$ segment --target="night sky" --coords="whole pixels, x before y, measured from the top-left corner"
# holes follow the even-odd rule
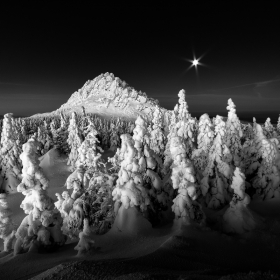
[[[29,116],[36,113],[53,111],[67,101],[71,94],[83,86],[86,81],[93,79],[101,73],[109,72],[120,78],[136,89],[146,92],[148,96],[159,99],[161,106],[172,110],[178,99],[179,89],[185,89],[190,113],[196,117],[204,113],[226,115],[227,100],[231,97],[236,105],[239,118],[251,121],[254,115],[259,123],[270,117],[275,124],[280,112],[280,18],[277,7],[271,4],[277,1],[236,5],[235,2],[195,1],[201,4],[181,6],[177,5],[146,5],[139,1],[126,6],[103,1],[105,4],[91,5],[82,4],[60,6],[48,4],[37,6],[25,3],[21,6],[1,7],[0,28],[0,116],[11,111],[16,116]],[[208,67],[198,66],[197,73],[194,67],[186,71],[191,64],[188,60],[195,56]]]

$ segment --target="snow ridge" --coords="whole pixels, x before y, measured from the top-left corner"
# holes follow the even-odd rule
[[[159,105],[159,101],[152,98],[148,98],[145,92],[137,91],[119,78],[114,76],[114,74],[106,72],[105,74],[101,74],[92,80],[88,80],[84,85],[84,86],[77,91],[73,93],[66,103],[61,106],[58,110],[66,110],[74,106],[82,106],[88,102],[91,97],[99,97],[98,101],[102,103],[105,108],[108,108],[110,104],[122,110],[129,107],[129,102],[137,102],[136,108],[139,112],[143,111],[147,107]]]

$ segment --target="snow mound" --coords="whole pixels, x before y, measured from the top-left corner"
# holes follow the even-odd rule
[[[109,234],[120,233],[123,235],[145,235],[152,231],[152,226],[150,222],[142,216],[140,212],[134,207],[130,207],[126,210],[122,205],[119,210],[113,225],[110,231],[109,230]]]
[[[45,172],[49,174],[47,175],[55,173],[56,169],[55,163],[59,160],[60,155],[59,151],[55,148],[53,148],[46,153],[46,154],[39,158],[40,162],[40,166],[44,171]]]

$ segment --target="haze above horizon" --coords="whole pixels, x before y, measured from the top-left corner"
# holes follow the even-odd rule
[[[0,73],[0,115],[11,112],[16,116],[26,116],[55,110],[68,100],[72,93],[82,87],[87,80],[92,79],[102,73],[109,72],[120,78],[136,89],[146,92],[149,97],[157,98],[162,106],[168,109],[173,109],[178,100],[178,91],[185,88],[190,112],[214,114],[226,112],[227,100],[231,97],[237,107],[237,113],[240,119],[257,117],[257,121],[262,122],[269,116],[275,124],[280,112],[278,112],[280,80],[280,58],[278,54],[280,47],[280,40],[278,34],[279,19],[276,7],[271,4],[233,5],[229,11],[228,5],[210,3],[197,5],[173,6],[118,5],[100,4],[93,6],[84,5],[80,7],[67,5],[61,7],[49,5],[44,7],[27,4],[4,10],[1,20]],[[202,64],[187,70],[191,64],[188,60],[199,58]]]

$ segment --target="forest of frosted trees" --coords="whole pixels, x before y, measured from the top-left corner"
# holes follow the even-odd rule
[[[253,199],[269,200],[280,197],[280,156],[279,152],[280,130],[280,117],[276,126],[272,125],[269,117],[262,126],[254,118],[252,123],[244,124],[239,120],[233,100],[229,99],[227,105],[228,117],[217,116],[211,119],[208,114],[203,114],[198,120],[191,116],[185,96],[185,91],[181,90],[178,95],[178,102],[173,111],[168,111],[155,104],[152,118],[140,114],[134,122],[119,118],[108,119],[84,112],[80,115],[74,112],[69,115],[61,113],[57,117],[27,118],[14,118],[11,113],[5,115],[1,122],[0,179],[0,237],[4,242],[4,254],[13,251],[15,255],[26,252],[35,246],[54,249],[64,245],[67,240],[76,238],[78,243],[75,249],[81,254],[88,252],[94,245],[94,235],[107,233],[116,221],[120,228],[125,221],[115,218],[132,208],[139,213],[154,226],[164,223],[169,216],[164,214],[170,212],[175,223],[181,226],[194,224],[207,227],[207,210],[218,211],[225,208],[221,230],[227,233],[242,233],[250,231],[262,225],[263,219],[247,207]],[[63,155],[67,155],[67,164],[71,173],[65,183],[67,190],[56,194],[57,200],[53,200],[48,194],[49,180],[40,166],[40,157],[55,148]],[[20,191],[25,196],[20,206],[26,215],[21,224],[16,226],[12,221],[12,214],[6,197]],[[108,159],[102,155],[109,151],[111,155]]]

